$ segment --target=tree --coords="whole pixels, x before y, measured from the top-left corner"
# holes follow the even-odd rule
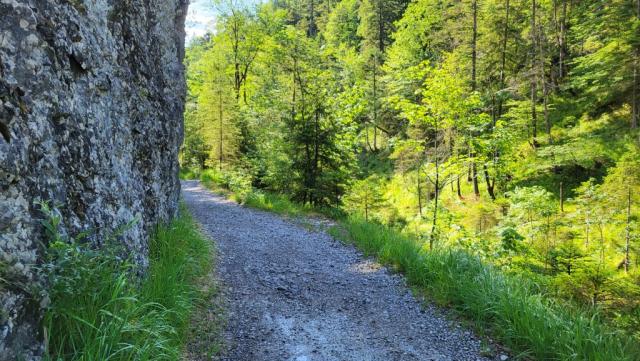
[[[316,41],[308,39],[295,29],[289,29],[282,39],[283,58],[287,59],[284,66],[291,75],[291,113],[287,120],[289,133],[285,139],[289,145],[289,150],[298,183],[296,198],[303,202],[318,205],[330,203],[331,198],[337,198],[342,191],[343,178],[349,170],[350,158],[344,156],[343,150],[351,146],[351,138],[345,133],[351,130],[333,116],[329,110],[331,106],[330,96],[332,80],[329,73],[317,65],[323,59]]]
[[[373,214],[381,208],[382,208],[385,202],[382,188],[383,190],[382,182],[380,178],[376,176],[371,176],[364,179],[356,181],[347,195],[344,200],[345,205],[348,210],[354,211],[362,214],[365,216],[365,220],[368,221]]]
[[[264,38],[262,29],[259,22],[255,21],[254,16],[247,5],[241,0],[216,0],[219,12],[222,14],[220,24],[221,29],[220,32],[226,39],[229,49],[228,54],[230,62],[233,68],[233,87],[235,94],[236,100],[240,100],[242,94],[244,102],[247,103],[247,94],[246,83],[252,66],[261,49]]]
[[[398,104],[404,116],[408,119],[412,126],[422,130],[415,133],[427,138],[423,139],[425,146],[427,163],[426,167],[427,179],[434,187],[434,208],[430,238],[430,249],[437,239],[437,225],[440,194],[446,185],[455,179],[456,167],[460,164],[456,158],[452,158],[451,148],[444,144],[449,131],[458,125],[475,123],[477,116],[473,110],[477,102],[476,98],[465,92],[466,86],[464,79],[457,76],[460,71],[457,54],[450,54],[447,60],[439,68],[431,68],[428,63],[423,64],[426,78],[422,95],[422,101],[418,103],[403,101]]]

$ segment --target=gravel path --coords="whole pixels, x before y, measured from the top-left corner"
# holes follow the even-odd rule
[[[342,244],[321,230],[311,230],[273,214],[240,206],[206,190],[195,181],[187,181],[182,184],[184,198],[193,215],[216,242],[218,251],[217,272],[221,280],[227,311],[226,351],[221,360],[238,361],[321,361],[346,360],[369,361],[416,360],[490,360],[480,355],[480,342],[471,332],[453,324],[445,318],[442,312],[432,306],[425,306],[413,297],[400,276],[391,274],[370,260],[363,258],[355,249]]]

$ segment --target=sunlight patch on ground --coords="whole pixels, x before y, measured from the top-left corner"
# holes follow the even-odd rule
[[[382,268],[382,266],[376,262],[369,260],[364,260],[364,261],[354,264],[349,268],[351,272],[363,274],[374,273],[378,271]]]

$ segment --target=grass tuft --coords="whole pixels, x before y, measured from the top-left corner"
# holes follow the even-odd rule
[[[75,240],[54,235],[57,227],[48,227],[56,240],[49,245],[47,262],[41,269],[50,284],[49,296],[51,301],[46,313],[44,322],[47,336],[48,356],[50,360],[94,361],[155,360],[180,360],[189,329],[189,320],[199,297],[198,279],[209,272],[212,252],[210,244],[198,231],[186,208],[182,207],[180,216],[167,225],[159,228],[149,242],[149,267],[144,278],[140,279],[134,275],[134,268],[129,260],[119,257],[122,253],[118,248],[107,245],[98,251]],[[50,226],[61,223],[52,212],[55,222],[48,222]]]

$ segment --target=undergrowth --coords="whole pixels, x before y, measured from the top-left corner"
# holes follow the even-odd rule
[[[166,226],[159,227],[149,241],[149,265],[144,277],[135,276],[139,270],[129,258],[123,257],[126,253],[116,242],[109,242],[98,249],[82,242],[82,236],[70,237],[60,233],[61,215],[56,209],[43,204],[42,209],[48,219],[43,222],[49,237],[46,263],[40,270],[49,284],[50,304],[46,311],[44,324],[48,359],[80,361],[179,360],[189,331],[189,320],[200,295],[198,279],[209,272],[212,252],[209,242],[199,233],[186,208],[182,207],[179,216]]]

